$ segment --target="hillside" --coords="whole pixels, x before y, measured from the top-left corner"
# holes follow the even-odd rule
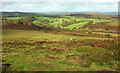
[[[113,18],[117,18],[117,16],[111,15],[98,14],[92,13],[87,13],[79,14],[67,13],[69,14],[65,14],[63,15],[70,16],[80,17],[93,18],[98,18],[102,17],[105,18],[109,17]]]
[[[2,24],[2,70],[5,71],[105,71],[109,72],[110,71],[119,72],[120,70],[119,66],[120,60],[118,59],[118,55],[120,55],[119,49],[117,49],[120,48],[119,32],[120,33],[118,29],[119,27],[118,23],[119,19],[115,16],[98,14],[91,13],[75,14],[70,13],[70,14],[55,15],[35,14],[26,13],[22,12],[22,13],[17,12],[9,13],[3,13]]]

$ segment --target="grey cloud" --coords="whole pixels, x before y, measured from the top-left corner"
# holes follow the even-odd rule
[[[3,10],[8,11],[27,11],[34,12],[32,11],[37,12],[60,12],[64,11],[68,12],[72,12],[87,11],[117,11],[117,7],[115,7],[117,4],[117,2],[110,3],[112,2],[107,3],[103,2],[105,3],[91,2],[53,2],[55,3],[49,2],[7,2],[2,4],[4,5],[2,6],[6,6],[8,7],[7,9],[3,9]]]

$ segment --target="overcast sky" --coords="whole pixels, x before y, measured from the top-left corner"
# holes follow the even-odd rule
[[[1,2],[116,2],[120,1],[120,0],[1,0]]]
[[[16,0],[2,0],[2,11],[7,11],[11,12],[13,11],[28,12],[94,12],[92,11],[101,12],[117,12],[118,10],[118,1],[120,0],[68,0],[70,1],[66,0],[36,0],[32,1],[34,0],[29,0],[29,3],[28,0],[18,0],[20,1]]]

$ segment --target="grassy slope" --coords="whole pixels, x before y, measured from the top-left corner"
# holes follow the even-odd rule
[[[73,24],[66,27],[67,28],[72,29],[76,27],[76,28],[84,26],[86,23],[89,23],[87,22],[80,22],[82,23]]]
[[[14,70],[21,71],[81,71],[79,70],[86,71],[97,70],[106,69],[110,69],[115,70],[118,68],[114,65],[118,62],[112,58],[113,57],[108,54],[115,52],[116,51],[110,51],[106,49],[100,47],[96,47],[86,46],[76,47],[72,46],[72,45],[75,45],[74,41],[70,39],[73,38],[78,40],[76,41],[81,41],[86,39],[97,40],[105,40],[102,38],[97,38],[87,37],[73,36],[60,34],[46,33],[42,31],[23,30],[13,30],[9,29],[7,30],[3,30],[3,36],[2,34],[3,39],[3,43],[7,43],[8,44],[3,44],[3,51],[5,51],[2,55],[3,58],[2,59],[6,61],[4,64],[11,64],[10,69],[7,70],[16,71]],[[71,44],[71,46],[67,46],[63,45],[65,44],[51,43],[47,43],[36,45],[35,44],[31,45],[21,45],[16,43],[28,42],[26,43],[37,41],[45,41],[43,40],[47,39],[47,41],[63,41],[68,43]],[[97,54],[100,53],[101,55]],[[10,44],[11,43],[13,44]]]
[[[85,39],[103,39],[103,40],[107,38],[101,38],[97,37],[99,38],[92,37],[88,37],[78,36],[74,36],[68,35],[58,34],[46,33],[42,31],[27,30],[15,30],[7,29],[2,31],[3,35],[2,34],[3,40],[3,41],[7,40],[6,41],[10,40],[8,41],[12,40],[16,41],[14,40],[21,40],[19,41],[24,40],[36,40],[43,41],[47,39],[47,41],[59,41],[70,40],[71,38],[75,39],[74,38],[78,40]]]
[[[23,18],[25,17],[7,17],[6,19],[14,20]]]
[[[118,20],[119,22],[120,19],[117,19],[117,18],[112,21],[114,22],[110,22],[110,26],[119,26],[118,22],[119,24]]]

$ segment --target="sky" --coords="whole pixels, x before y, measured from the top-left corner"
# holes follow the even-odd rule
[[[119,2],[120,0],[1,0],[1,2]]]
[[[11,12],[15,11],[20,12],[117,12],[118,10],[118,0],[73,0],[75,1],[71,0],[48,0],[50,1],[46,0],[34,0],[34,1],[32,0],[28,2],[28,0],[23,0],[25,1],[21,0],[17,1],[15,0],[9,1],[11,0],[2,0],[2,7],[1,11],[7,11]]]

